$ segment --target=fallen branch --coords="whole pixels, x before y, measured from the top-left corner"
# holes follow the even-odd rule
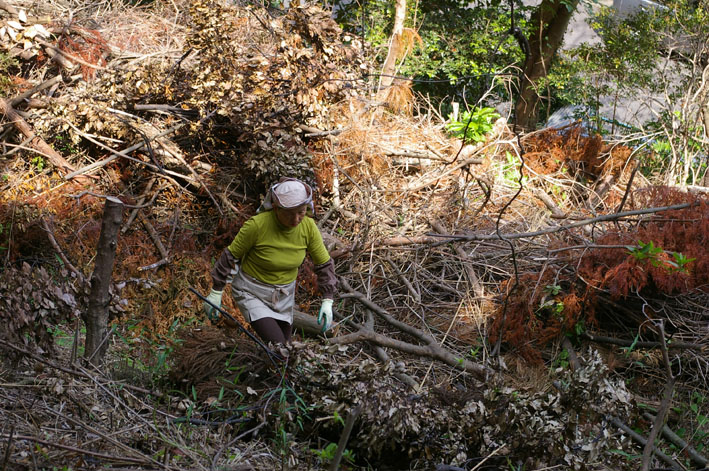
[[[469,165],[476,164],[481,164],[485,161],[483,159],[475,158],[470,158],[460,162],[438,175],[423,182],[413,186],[404,187],[400,192],[415,192],[434,184],[435,184],[447,175],[459,169]]]
[[[662,400],[643,451],[641,471],[649,471],[650,461],[656,438],[663,426],[669,409],[674,389],[676,378],[672,373],[665,336],[664,324],[663,320],[659,320],[658,325],[661,342],[660,342],[667,375],[667,381],[663,393]]]
[[[454,368],[463,370],[483,379],[492,374],[491,370],[483,366],[473,363],[466,359],[455,355],[438,344],[435,339],[416,328],[394,318],[385,310],[373,302],[363,294],[353,289],[346,280],[341,279],[341,284],[350,293],[341,293],[340,298],[354,298],[388,323],[401,331],[422,341],[426,345],[416,345],[391,338],[368,329],[362,329],[354,333],[332,339],[331,342],[337,344],[344,344],[365,341],[384,347],[394,348],[400,351],[414,355],[436,359]]]
[[[37,42],[46,48],[54,51],[60,54],[68,59],[85,66],[91,68],[98,70],[108,70],[108,68],[87,62],[82,59],[59,48],[54,45],[47,42],[41,39],[36,39]]]
[[[10,105],[13,107],[21,103],[26,99],[29,98],[36,93],[52,86],[56,84],[64,81],[64,77],[60,74],[50,79],[45,81],[38,85],[26,91],[15,97],[11,99]],[[70,76],[68,82],[72,82],[80,78],[81,78],[81,74]]]
[[[537,197],[547,208],[551,213],[551,217],[555,219],[565,219],[567,216],[565,212],[560,209],[546,192],[538,188],[532,188],[532,191],[535,197]]]
[[[0,113],[6,116],[22,134],[30,140],[29,144],[32,148],[37,150],[47,157],[54,166],[65,172],[74,172],[74,167],[56,151],[41,138],[37,136],[29,125],[17,112],[11,105],[9,101],[0,98]]]
[[[95,378],[85,372],[61,366],[26,349],[18,346],[10,342],[0,339],[0,345],[1,345],[16,351],[21,354],[50,367],[51,368],[74,376],[81,377],[95,381]],[[167,396],[158,391],[153,391],[126,383],[117,381],[108,381],[111,383],[115,384],[122,389],[127,389],[161,398],[165,398]]]
[[[127,463],[148,465],[152,462],[141,459],[115,456],[96,452],[90,450],[57,443],[30,436],[21,435],[17,435],[13,438],[16,440],[24,440],[40,444],[45,446],[57,448],[74,452],[80,455],[84,455],[91,456],[115,463]],[[169,466],[163,466],[164,469],[179,469]],[[0,438],[7,439],[9,436],[2,434]]]
[[[153,186],[158,179],[154,177],[148,181],[145,190],[137,202],[137,206],[143,207],[148,195],[152,189]],[[133,221],[137,216],[140,208],[135,208],[130,214],[126,221],[121,229],[121,234],[125,234],[125,233],[129,228]],[[153,203],[160,191],[159,189],[153,196],[148,204],[149,205]]]
[[[92,138],[75,127],[72,123],[65,121],[78,133],[86,139],[100,147],[114,154],[102,160],[95,162],[80,169],[72,172],[64,176],[64,180],[69,180],[77,176],[102,167],[119,157],[123,157],[142,164],[157,171],[161,170],[157,166],[138,160],[127,154],[136,150],[143,148],[147,143],[142,139],[137,143],[121,151],[116,150]],[[160,137],[176,131],[185,126],[184,122],[166,130],[151,139],[154,140]],[[188,177],[165,169],[166,174],[191,181]]]
[[[138,218],[145,228],[148,234],[158,250],[163,260],[169,260],[169,255],[162,242],[159,235],[155,229],[149,221],[141,214],[139,214]],[[142,271],[140,267],[138,271]]]
[[[645,348],[649,349],[661,347],[661,342],[643,341],[638,341],[638,342],[591,334],[585,331],[582,336],[591,341],[610,344],[624,347]],[[674,348],[685,349],[701,350],[705,347],[700,344],[691,343],[679,341],[673,341],[666,346],[670,349]]]
[[[485,378],[488,370],[463,358],[458,357],[447,351],[435,345],[430,345],[420,346],[397,340],[372,331],[361,330],[347,335],[331,339],[331,343],[338,344],[347,344],[365,341],[378,345],[382,347],[391,348],[419,357],[425,357],[437,360],[453,368],[462,370],[473,374],[480,379]]]
[[[15,16],[19,15],[17,10],[14,6],[2,0],[0,0],[0,9],[4,10],[11,14],[11,15]]]

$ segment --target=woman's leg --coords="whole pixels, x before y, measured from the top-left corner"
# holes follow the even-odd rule
[[[285,344],[291,339],[291,326],[288,322],[282,321],[267,317],[251,322],[251,325],[264,342],[272,342],[278,344]]]
[[[284,339],[285,337],[286,342],[289,342],[291,338],[292,329],[292,325],[289,323],[285,321],[277,320],[277,322],[283,333]]]

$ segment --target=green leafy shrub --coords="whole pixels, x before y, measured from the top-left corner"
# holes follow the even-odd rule
[[[468,111],[463,112],[458,120],[452,120],[446,125],[446,129],[453,135],[461,139],[466,143],[473,143],[483,142],[487,134],[492,130],[494,123],[500,116],[495,109],[489,107],[475,108],[472,112]]]

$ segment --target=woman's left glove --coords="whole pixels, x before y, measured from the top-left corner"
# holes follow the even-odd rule
[[[332,325],[333,314],[332,311],[333,299],[323,299],[321,305],[318,316],[317,320],[318,324],[322,324],[322,331],[323,333],[330,329]]]

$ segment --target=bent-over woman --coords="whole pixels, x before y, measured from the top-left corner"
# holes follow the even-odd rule
[[[297,274],[307,252],[315,265],[318,287],[323,298],[317,319],[324,333],[332,325],[332,306],[336,288],[336,280],[333,261],[328,253],[319,230],[312,218],[313,212],[312,188],[308,184],[293,178],[282,178],[279,182],[271,187],[256,215],[246,221],[230,244],[222,253],[212,270],[212,288],[207,300],[220,307],[223,290],[227,282],[232,281],[231,294],[237,306],[256,332],[264,341],[284,344],[291,339]],[[205,301],[203,308],[210,319],[217,320],[220,313]]]

